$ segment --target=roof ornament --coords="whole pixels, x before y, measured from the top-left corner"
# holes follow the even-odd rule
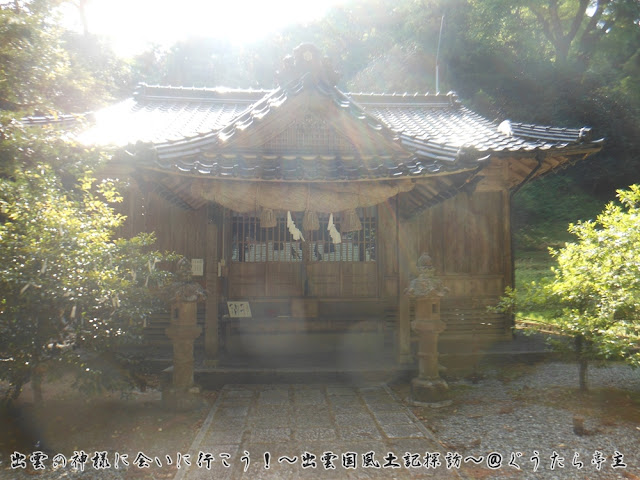
[[[327,56],[323,56],[315,45],[307,43],[303,43],[293,50],[293,55],[284,56],[282,69],[276,73],[279,85],[282,86],[307,75],[313,83],[320,84],[331,87],[335,85],[339,79],[340,75],[334,70],[330,60]]]
[[[498,132],[503,134],[508,137],[512,137],[513,135],[513,130],[512,128],[511,121],[507,119],[500,123],[497,129]]]
[[[587,127],[584,127],[579,130],[578,141],[581,142],[591,141],[592,139],[591,128]]]

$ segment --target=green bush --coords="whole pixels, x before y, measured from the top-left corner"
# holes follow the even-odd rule
[[[523,285],[519,292],[508,292],[503,308],[534,309],[544,309],[549,316],[544,328],[550,328],[574,339],[576,349],[581,366],[580,386],[585,389],[587,361],[597,359],[621,359],[635,366],[640,364],[640,252],[640,186],[634,185],[628,190],[619,190],[618,195],[620,203],[610,202],[596,219],[570,224],[568,231],[578,238],[560,249],[551,251],[557,262],[548,279]]]
[[[103,385],[116,385],[106,369],[100,367],[104,353],[139,339],[143,320],[159,303],[152,289],[169,280],[170,273],[156,268],[157,261],[171,259],[171,255],[152,251],[153,235],[143,234],[130,239],[115,239],[115,232],[124,219],[107,204],[120,200],[112,181],[95,182],[90,169],[100,157],[95,153],[66,143],[53,134],[41,131],[27,131],[18,125],[4,128],[3,154],[10,160],[0,174],[0,378],[11,383],[8,399],[16,399],[25,383],[31,380],[36,398],[41,396],[39,385],[46,370],[54,364],[72,366],[78,373],[79,386],[95,385],[96,378]]]

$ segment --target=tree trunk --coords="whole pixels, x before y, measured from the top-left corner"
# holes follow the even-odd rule
[[[22,392],[22,388],[25,382],[20,380],[10,387],[7,393],[1,402],[5,405],[12,405],[18,398]]]
[[[581,392],[585,392],[588,391],[588,361],[584,358],[579,361],[579,387]]]
[[[585,345],[584,337],[581,335],[577,335],[575,338],[575,349],[579,367],[579,388],[582,393],[588,391],[588,360],[586,356],[584,351]]]
[[[35,405],[42,405],[43,401],[42,385],[43,375],[41,368],[37,368],[32,371],[31,377],[31,385],[33,396],[33,400]]]
[[[556,41],[555,45],[555,58],[556,64],[563,66],[567,64],[569,54],[570,42],[565,39]]]
[[[87,16],[86,12],[86,8],[87,0],[80,0],[78,4],[79,13],[81,18],[81,20],[83,27],[83,33],[85,37],[89,35],[89,29]]]

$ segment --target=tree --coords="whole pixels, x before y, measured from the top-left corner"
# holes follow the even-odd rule
[[[7,3],[0,2],[0,111],[14,112],[15,116],[38,114],[43,115],[61,111],[68,113],[84,112],[101,106],[104,102],[131,90],[130,70],[124,61],[118,58],[100,38],[90,34],[81,35],[66,31],[56,22],[55,7],[61,2],[57,0],[33,0]]]
[[[579,71],[584,72],[596,58],[601,47],[608,39],[622,35],[637,36],[640,16],[640,5],[634,0],[543,0],[508,2],[501,0],[469,0],[471,25],[469,33],[477,38],[484,37],[483,41],[510,48],[515,52],[524,53],[528,56],[540,56],[549,58],[561,68],[579,64]],[[637,51],[637,46],[627,45],[619,42],[617,56],[624,55],[627,59]]]
[[[0,378],[10,383],[9,400],[17,398],[24,384],[31,379],[36,400],[41,400],[40,384],[45,371],[54,364],[74,367],[80,387],[92,389],[120,387],[135,380],[130,376],[112,376],[108,370],[118,366],[102,362],[105,353],[139,339],[143,321],[160,303],[152,291],[168,280],[169,272],[156,268],[157,262],[171,260],[172,256],[149,250],[154,236],[145,234],[129,239],[114,239],[114,233],[123,220],[107,203],[120,201],[113,181],[105,180],[97,183],[91,174],[100,154],[64,142],[56,132],[41,133],[34,139],[29,131],[19,125],[3,127],[3,157],[13,156],[13,161],[0,178],[0,358]]]
[[[553,307],[549,320],[543,327],[549,327],[573,339],[580,367],[579,383],[582,390],[587,390],[587,370],[589,361],[600,359],[621,359],[633,366],[640,366],[640,185],[633,185],[629,189],[618,191],[619,203],[610,202],[595,221],[586,221],[570,225],[569,231],[577,237],[577,242],[567,243],[564,248],[552,252],[557,261],[552,280],[545,284],[529,286],[523,298],[524,302],[547,308]],[[511,294],[506,304],[510,305],[515,296]]]
[[[39,3],[29,9],[24,5],[0,5],[0,110],[27,111],[31,112],[57,98],[56,89],[58,77],[62,76],[67,66],[67,58],[58,40],[59,30],[46,20],[42,10],[49,10]]]
[[[57,116],[57,112],[82,112],[100,105],[127,82],[127,69],[95,36],[66,33],[55,23],[54,9],[60,0],[17,0],[0,3],[0,186],[0,360],[0,378],[10,382],[8,400],[17,397],[26,381],[31,380],[36,400],[41,397],[40,383],[45,370],[55,364],[74,368],[78,374],[78,386],[89,389],[118,387],[136,380],[130,375],[109,375],[121,372],[113,357],[116,348],[139,339],[142,322],[158,303],[152,293],[152,287],[159,285],[170,273],[155,268],[157,261],[173,257],[151,251],[153,235],[142,235],[129,239],[115,239],[115,231],[124,220],[108,203],[119,201],[114,180],[96,182],[93,175],[103,157],[99,153],[70,143],[68,134],[50,126],[29,129],[22,124],[22,116],[35,114]]]
[[[553,46],[555,53],[555,61],[564,65],[569,59],[571,49],[573,48],[577,60],[583,63],[586,69],[597,50],[599,42],[607,35],[611,35],[613,30],[633,28],[634,23],[640,18],[640,6],[635,0],[586,0],[570,1],[548,0],[544,2],[534,2],[529,4],[529,8],[536,18],[546,38]]]

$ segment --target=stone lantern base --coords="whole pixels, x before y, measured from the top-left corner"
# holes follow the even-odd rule
[[[411,400],[418,403],[431,404],[439,403],[447,401],[449,388],[445,380],[440,378],[430,379],[414,378],[411,382]]]
[[[204,406],[205,402],[200,394],[200,387],[194,386],[186,390],[169,385],[162,389],[162,404],[164,408],[174,411],[188,411],[198,409]]]

